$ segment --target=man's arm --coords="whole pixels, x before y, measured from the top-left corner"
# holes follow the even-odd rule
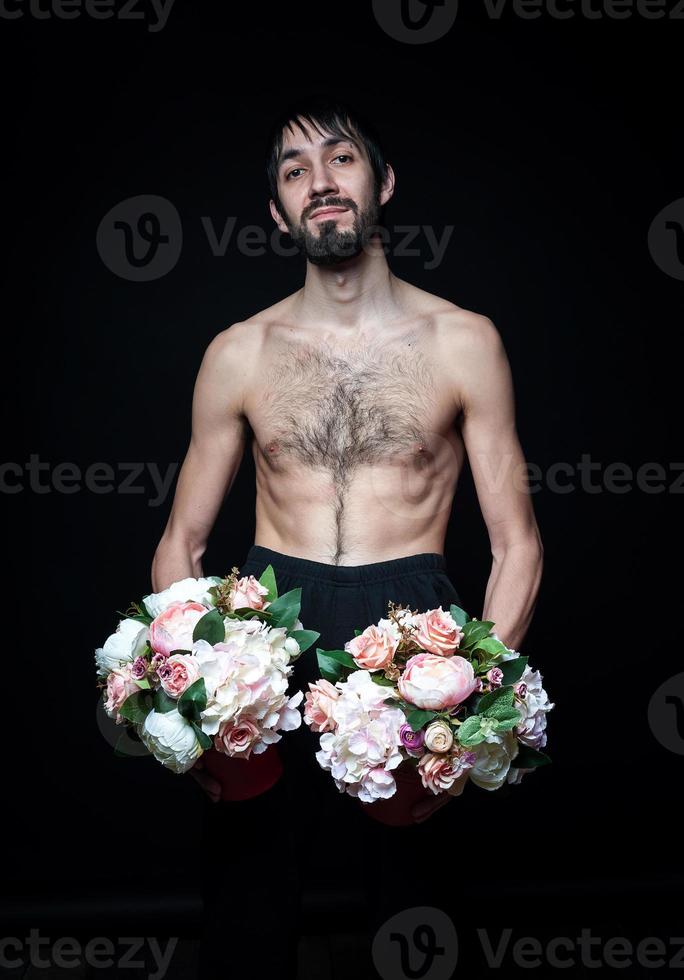
[[[192,404],[192,432],[189,447],[179,474],[173,504],[167,524],[154,556],[151,575],[153,592],[158,592],[166,588],[173,582],[186,577],[201,577],[203,573],[201,561],[211,531],[224,498],[232,486],[243,456],[248,427],[243,408],[247,359],[247,325],[237,323],[218,334],[207,347],[196,378]]]
[[[543,569],[543,547],[526,480],[526,465],[516,429],[514,391],[510,367],[501,337],[493,323],[485,317],[470,314],[460,324],[455,336],[458,377],[463,413],[462,433],[481,509],[489,535],[493,563],[486,590],[482,619],[495,621],[494,631],[508,647],[518,649],[528,629],[534,611]]]

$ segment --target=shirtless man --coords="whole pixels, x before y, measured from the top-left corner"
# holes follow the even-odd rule
[[[307,257],[305,284],[280,302],[222,331],[208,344],[196,381],[192,409],[192,437],[179,477],[169,520],[153,559],[152,580],[155,592],[183,577],[204,575],[201,560],[217,514],[236,476],[249,436],[256,469],[256,546],[329,566],[356,566],[427,554],[442,555],[452,501],[466,451],[491,544],[492,562],[481,618],[495,621],[497,635],[510,647],[519,648],[533,615],[542,569],[542,543],[523,475],[525,463],[516,430],[511,372],[500,335],[491,321],[397,278],[389,268],[379,232],[383,205],[394,195],[395,175],[369,125],[353,113],[320,107],[307,117],[305,109],[275,126],[270,158],[271,214],[281,232],[288,232]],[[421,821],[453,797],[443,794],[414,811]],[[219,787],[206,773],[191,771],[213,799]],[[302,615],[305,628],[321,629]],[[359,609],[358,627],[368,625]]]

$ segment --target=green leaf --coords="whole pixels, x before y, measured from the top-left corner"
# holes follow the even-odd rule
[[[489,636],[486,636],[477,642],[472,648],[473,652],[478,650],[482,651],[489,656],[497,656],[498,654],[505,653],[507,649],[505,644],[493,637]]]
[[[145,690],[150,689],[150,682],[146,677],[141,679],[136,679],[135,682],[138,687]]]
[[[213,743],[211,737],[204,733],[200,726],[193,721],[190,722],[194,730],[200,745],[203,750],[206,751],[212,747]]]
[[[333,650],[327,651],[317,648],[316,653],[319,669],[323,678],[328,680],[333,684],[344,675],[344,668],[358,669],[351,656],[345,651]]]
[[[162,713],[168,713],[176,708],[176,701],[167,695],[163,688],[159,687],[154,693],[153,702],[155,711]]]
[[[521,717],[519,712],[513,708],[512,712],[496,719],[498,731],[509,731],[519,722]]]
[[[437,712],[426,710],[418,709],[410,712],[407,716],[407,721],[414,732],[420,730],[428,722],[437,717]]]
[[[213,646],[214,644],[225,641],[225,626],[222,614],[217,609],[213,609],[198,620],[193,631],[192,641],[204,640]]]
[[[455,604],[451,604],[449,610],[452,617],[459,626],[463,628],[470,618],[464,610]]]
[[[364,631],[355,627],[354,632],[355,637],[359,635]]]
[[[300,647],[301,652],[303,652],[313,645],[319,638],[321,634],[319,632],[307,630],[292,630],[288,635],[294,638]]]
[[[301,596],[302,588],[298,587],[284,594],[273,601],[267,611],[272,618],[274,627],[283,627],[290,629],[294,624],[298,618],[301,606]]]
[[[391,687],[395,687],[395,682],[390,679],[385,677],[382,673],[371,672],[371,678],[373,682],[381,686]],[[387,699],[386,701],[383,703],[387,703]]]
[[[496,718],[500,717],[505,711],[513,706],[513,701],[514,693],[512,687],[501,687],[481,697],[478,707],[478,714]]]
[[[268,589],[268,595],[264,597],[265,600],[271,602],[278,598],[276,579],[274,569],[270,563],[265,569],[258,581],[263,586]]]
[[[494,622],[486,621],[471,620],[463,626],[464,637],[461,644],[461,648],[465,647],[469,649],[481,640],[488,636],[491,629],[494,625]]]
[[[515,759],[511,762],[511,766],[517,768],[533,768],[545,765],[550,764],[552,760],[547,754],[541,751],[520,743],[519,751]]]
[[[529,657],[521,657],[523,656],[502,662],[499,666],[503,674],[502,684],[509,685],[516,683],[521,677],[527,665]]]
[[[131,619],[142,623],[148,625],[152,622],[153,618],[147,613],[143,613],[132,615],[117,610],[114,611],[124,619]]]
[[[140,723],[144,721],[152,707],[151,700],[145,691],[139,691],[130,695],[123,703],[119,709],[119,714],[125,719],[134,723]]]
[[[201,677],[187,688],[179,698],[177,702],[177,707],[180,714],[184,717],[191,721],[198,722],[200,719],[200,712],[206,709],[207,698],[204,678]]]
[[[457,738],[460,743],[467,746],[478,744],[484,740],[484,736],[481,730],[480,720],[480,716],[471,716],[459,727]]]

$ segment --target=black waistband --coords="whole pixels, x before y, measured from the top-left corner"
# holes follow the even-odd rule
[[[438,553],[421,553],[389,560],[360,565],[335,565],[284,554],[254,543],[250,548],[245,561],[257,563],[264,566],[271,564],[276,572],[280,572],[301,578],[311,578],[333,582],[356,583],[366,583],[424,571],[435,570],[446,571],[445,557]]]

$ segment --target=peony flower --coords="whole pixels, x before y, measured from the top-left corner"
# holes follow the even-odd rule
[[[143,598],[143,605],[154,619],[174,602],[197,602],[208,608],[214,607],[214,599],[208,590],[222,580],[216,576],[195,579],[188,577],[173,583],[166,589],[158,593],[153,593]]]
[[[358,667],[371,671],[385,668],[392,660],[398,645],[398,640],[394,632],[371,625],[353,639],[345,643],[344,650],[350,653]]]
[[[335,722],[332,716],[334,702],[338,700],[340,693],[330,682],[325,679],[321,679],[313,684],[309,682],[310,691],[306,694],[304,714],[304,719],[314,732],[321,733],[335,728]]]
[[[445,722],[437,720],[431,723],[427,728],[425,732],[425,746],[431,753],[446,753],[452,747],[454,740],[453,734],[450,728]]]
[[[118,712],[125,700],[131,695],[138,692],[140,688],[131,674],[131,666],[127,664],[122,667],[113,669],[107,677],[106,690],[106,699],[104,703],[105,711],[110,718],[115,718],[116,724],[121,724],[124,720]]]
[[[404,671],[398,682],[398,688],[401,695],[405,700],[425,710],[440,710],[460,704],[476,689],[476,681],[472,665],[464,658],[458,655],[447,657],[426,653],[415,655],[408,660]]]
[[[158,674],[161,685],[165,692],[172,698],[177,698],[200,677],[199,666],[196,657],[185,654],[173,654],[166,659],[158,669]]]
[[[470,771],[470,778],[473,783],[486,790],[496,790],[503,784],[508,774],[511,762],[517,755],[519,751],[518,740],[512,732],[505,732],[501,738],[492,742],[484,741],[471,748],[476,757],[475,761]]]
[[[433,654],[443,656],[451,656],[459,646],[464,632],[448,611],[444,611],[441,605],[436,609],[418,614],[413,618],[417,628],[413,635],[413,639],[426,651]]]
[[[233,609],[249,608],[257,610],[261,610],[267,608],[271,603],[264,598],[268,595],[268,589],[259,583],[255,576],[250,574],[237,580],[233,589],[230,594],[230,598]]]
[[[176,650],[191,650],[193,643],[193,632],[197,623],[209,610],[200,603],[174,601],[152,621],[149,628],[150,634],[150,645],[155,652],[163,654],[167,656]]]
[[[95,659],[98,670],[98,674],[102,677],[107,676],[113,669],[122,667],[126,663],[132,662],[145,651],[148,634],[148,630],[146,625],[130,618],[120,621],[114,633],[109,636],[102,647],[95,650]]]
[[[190,769],[202,753],[196,734],[190,723],[176,709],[166,712],[158,712],[154,709],[149,712],[144,721],[137,729],[139,736],[148,749],[158,761],[176,773],[183,773]]]

